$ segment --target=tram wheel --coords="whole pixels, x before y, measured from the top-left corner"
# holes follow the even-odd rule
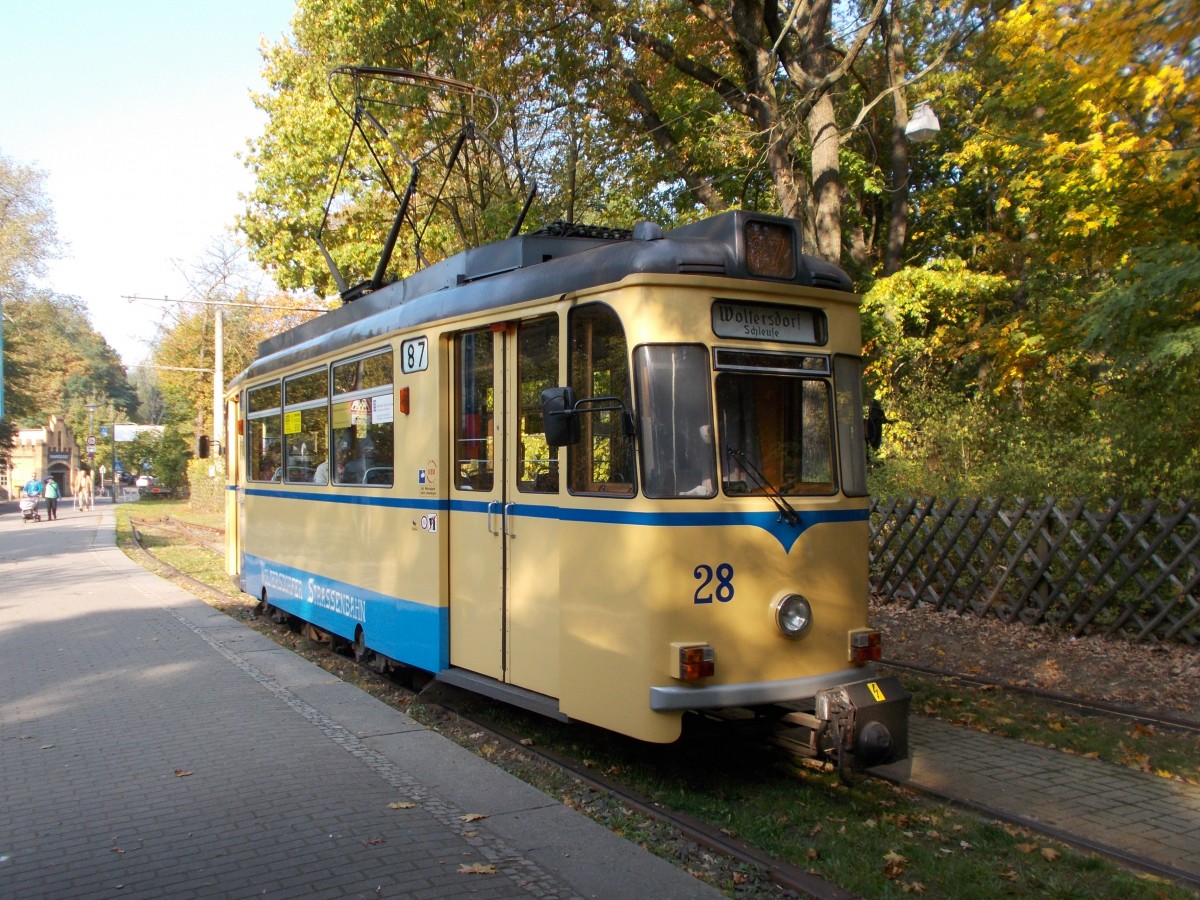
[[[365,665],[369,663],[371,658],[375,654],[365,645],[365,634],[361,628],[355,630],[356,631],[354,640],[352,644],[352,649],[355,660],[361,664]]]

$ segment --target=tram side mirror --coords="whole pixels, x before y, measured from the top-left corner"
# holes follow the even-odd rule
[[[546,440],[550,447],[572,446],[581,440],[581,432],[579,416],[575,409],[576,401],[575,391],[569,386],[549,388],[541,393],[541,402]]]
[[[207,459],[210,454],[210,443],[207,435],[199,436],[197,456],[200,459]]]

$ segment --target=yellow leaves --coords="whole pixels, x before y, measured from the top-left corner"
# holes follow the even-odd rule
[[[468,813],[458,817],[460,820],[466,823],[470,823],[489,818],[488,814],[474,813]]]
[[[894,879],[903,873],[909,861],[904,856],[893,850],[890,850],[884,857],[884,876],[890,879]]]
[[[1150,761],[1150,756],[1146,753],[1128,752],[1122,759],[1123,764],[1147,773],[1152,773],[1154,769]]]
[[[416,804],[411,802],[403,801],[398,801],[400,802],[389,803],[387,807],[389,809],[398,810],[415,808]]]
[[[484,875],[497,873],[496,866],[492,864],[473,863],[471,864],[460,864],[458,870],[458,874],[479,874]]]
[[[1061,857],[1061,853],[1053,848],[1047,847],[1043,847],[1035,843],[1027,843],[1017,844],[1015,848],[1020,852],[1028,855],[1037,852],[1048,862],[1054,862]]]

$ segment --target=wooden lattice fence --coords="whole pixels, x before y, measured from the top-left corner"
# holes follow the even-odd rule
[[[873,590],[886,600],[999,617],[1003,622],[1048,623],[1074,632],[1119,634],[1138,639],[1200,643],[1200,603],[1197,598],[1200,569],[1200,515],[1189,501],[1176,503],[1111,501],[1102,508],[1089,508],[1083,500],[1060,506],[1055,500],[874,499],[871,512],[871,574]]]

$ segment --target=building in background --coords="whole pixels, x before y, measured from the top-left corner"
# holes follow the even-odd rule
[[[80,457],[73,430],[57,416],[51,416],[48,424],[42,428],[20,429],[7,468],[0,468],[0,499],[12,500],[18,498],[25,483],[32,477],[43,479],[48,475],[53,476],[59,484],[61,497],[69,496],[80,465]]]

